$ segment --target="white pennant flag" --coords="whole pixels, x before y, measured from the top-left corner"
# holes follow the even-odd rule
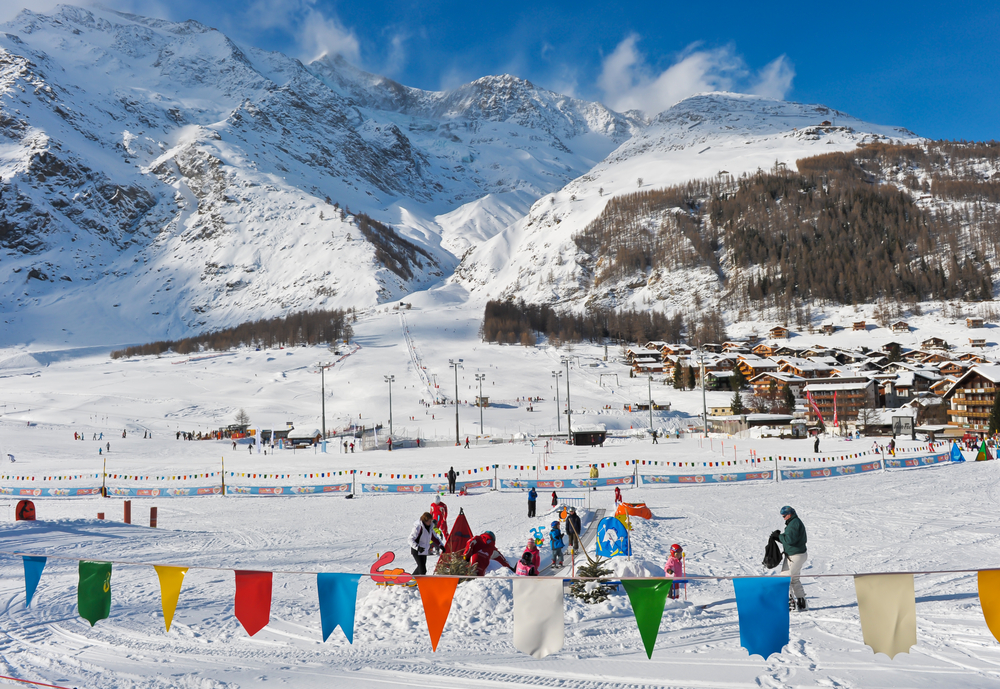
[[[516,649],[539,659],[563,649],[564,640],[564,614],[563,581],[559,579],[539,579],[528,577],[513,580],[514,615],[513,628],[513,641]]]

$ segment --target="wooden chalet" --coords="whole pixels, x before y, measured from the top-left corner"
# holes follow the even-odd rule
[[[779,373],[791,374],[804,379],[821,378],[829,377],[833,371],[833,367],[826,364],[807,359],[794,357],[777,358],[778,370]]]
[[[897,333],[910,333],[910,327],[908,323],[904,321],[898,321],[891,324],[890,328],[892,332]]]
[[[976,365],[957,380],[954,385],[945,392],[943,399],[951,405],[947,412],[949,425],[976,434],[985,435],[988,430],[990,412],[996,396],[1000,391],[1000,365]]]
[[[835,325],[831,323],[827,323],[822,325],[821,330],[825,335],[833,335],[837,329]]]
[[[751,350],[754,355],[765,358],[772,356],[775,350],[775,346],[765,342],[757,345]]]
[[[814,403],[819,409],[825,425],[832,427],[835,407],[839,423],[845,423],[850,419],[856,419],[860,409],[877,407],[878,393],[876,381],[869,379],[847,378],[829,378],[811,381],[805,386],[803,394],[808,393]],[[807,402],[807,417],[810,424],[818,421],[813,405]]]
[[[788,339],[790,335],[790,332],[788,328],[781,326],[775,326],[769,330],[768,337],[772,339]]]
[[[964,362],[972,364],[989,364],[990,362],[981,355],[973,352],[967,352],[958,356],[958,360]]]
[[[762,396],[770,393],[771,383],[773,382],[779,395],[782,395],[785,387],[790,387],[795,397],[800,397],[803,387],[807,384],[807,380],[796,375],[785,373],[777,373],[772,372],[760,374],[748,382],[756,395]]]
[[[969,342],[971,347],[975,347],[984,348],[986,347],[986,338],[969,338]]]
[[[932,337],[925,340],[920,344],[923,349],[936,349],[947,350],[949,347],[948,343],[941,338],[936,337]]]
[[[975,317],[971,317],[966,319],[966,324],[967,328],[984,328],[984,319]]]
[[[737,367],[747,381],[765,372],[777,372],[778,364],[770,359],[765,359],[752,355],[742,355],[738,358]]]
[[[939,373],[945,376],[959,376],[968,368],[968,364],[961,363],[954,361],[941,361],[937,366]]]
[[[860,321],[856,321],[852,323],[852,331],[867,331],[867,326],[866,321],[862,320]]]

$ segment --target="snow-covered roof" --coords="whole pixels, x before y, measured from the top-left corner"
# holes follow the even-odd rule
[[[865,382],[821,383],[810,383],[805,386],[804,391],[812,392],[829,391],[863,390],[875,382],[870,380]]]

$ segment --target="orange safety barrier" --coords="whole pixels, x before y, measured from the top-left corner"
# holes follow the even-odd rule
[[[645,519],[652,519],[652,513],[646,505],[645,503],[621,503],[617,509],[615,515],[624,514],[641,517]]]

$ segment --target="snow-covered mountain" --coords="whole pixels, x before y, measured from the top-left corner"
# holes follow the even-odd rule
[[[602,259],[579,250],[573,238],[602,213],[610,198],[639,191],[684,183],[690,180],[740,174],[782,166],[794,169],[796,159],[834,151],[846,151],[870,141],[916,141],[919,137],[904,129],[869,124],[830,108],[733,93],[713,93],[691,96],[655,117],[650,124],[589,171],[556,192],[539,199],[525,216],[466,256],[453,278],[479,299],[514,297],[537,303],[557,303],[569,306],[596,302],[615,307],[647,308],[654,303],[668,311],[691,307],[695,293],[707,303],[714,303],[723,288],[721,277],[707,267],[677,272],[654,270],[637,279],[594,287],[589,278]]]
[[[827,108],[732,94],[710,94],[689,98],[650,120],[554,93],[510,75],[488,76],[447,92],[424,92],[363,71],[335,56],[306,65],[285,55],[243,46],[197,22],[174,23],[111,11],[62,6],[47,15],[25,11],[0,30],[0,293],[5,342],[144,342],[306,308],[368,307],[449,281],[476,300],[507,295],[571,304],[601,299],[617,304],[688,298],[692,287],[719,288],[711,274],[663,275],[648,290],[632,285],[598,294],[580,278],[595,257],[581,257],[571,239],[616,195],[646,188],[707,176],[765,168],[818,152],[847,149],[877,137],[912,139],[910,132],[869,125]]]
[[[37,333],[49,326],[86,322],[93,327],[133,324],[125,338],[174,336],[291,309],[369,305],[397,298],[446,277],[464,252],[520,217],[533,201],[584,173],[634,133],[642,123],[596,104],[563,97],[511,76],[487,77],[450,92],[424,93],[363,72],[336,58],[305,65],[287,56],[238,45],[218,31],[194,22],[174,23],[110,11],[61,6],[51,16],[24,11],[0,32],[0,247],[0,303],[7,324]],[[360,211],[391,225],[418,250],[406,269],[394,271],[376,259],[374,245],[361,234],[355,218]]]

